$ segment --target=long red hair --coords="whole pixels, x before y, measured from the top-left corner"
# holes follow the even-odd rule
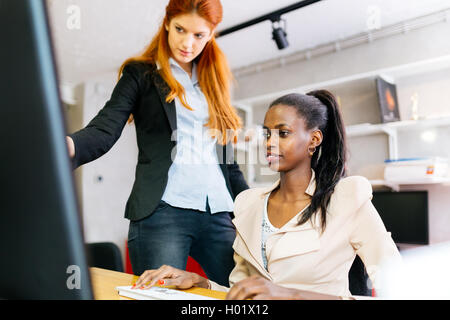
[[[199,84],[206,99],[209,107],[209,122],[205,125],[220,135],[218,143],[225,144],[229,141],[236,141],[237,134],[242,125],[241,120],[236,111],[231,104],[230,88],[233,77],[224,54],[217,44],[214,35],[196,59]],[[207,21],[215,28],[222,21],[222,6],[219,0],[170,0],[166,8],[166,14],[158,32],[142,55],[127,59],[119,69],[119,79],[125,66],[131,62],[142,62],[150,64],[159,64],[159,72],[171,90],[165,99],[170,104],[177,96],[184,107],[193,110],[186,102],[184,89],[173,76],[170,67],[169,60],[171,53],[168,41],[168,33],[164,25],[169,25],[172,18],[182,14],[195,13]]]

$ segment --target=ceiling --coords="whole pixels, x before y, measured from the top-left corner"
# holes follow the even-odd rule
[[[109,72],[116,72],[121,63],[129,57],[139,54],[147,45],[161,23],[168,0],[46,0],[49,10],[50,26],[56,51],[56,56],[61,82],[65,84],[76,84]],[[450,8],[450,0],[322,0],[322,1],[284,15],[283,17],[287,22],[287,33],[290,46],[283,50],[278,50],[271,36],[271,22],[267,21],[219,38],[218,43],[227,56],[231,67],[235,69],[317,46],[369,31],[369,29],[386,26],[438,11]],[[219,25],[218,30],[224,29],[298,2],[290,0],[222,0],[224,12],[223,22]]]

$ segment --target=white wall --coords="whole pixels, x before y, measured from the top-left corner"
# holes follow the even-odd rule
[[[398,97],[399,103],[402,107],[400,115],[402,119],[411,119],[411,107],[412,105],[411,98],[416,92],[418,97],[418,113],[420,117],[450,115],[450,68],[446,68],[444,69],[407,77],[400,77],[396,82],[397,86],[401,88],[398,92]]]
[[[448,38],[450,31],[450,22],[443,22],[402,34],[376,40],[370,43],[349,48],[330,54],[314,57],[309,60],[303,60],[297,63],[289,64],[284,67],[264,71],[246,76],[237,77],[238,85],[234,92],[234,98],[238,101],[248,98],[290,89],[349,76],[416,62],[443,56],[450,55],[450,42]]]
[[[84,231],[86,242],[113,242],[118,245],[121,250],[123,258],[125,258],[125,244],[127,237],[129,221],[124,218],[124,209],[134,181],[135,167],[137,160],[137,147],[134,123],[126,125],[119,140],[108,153],[98,159],[75,170],[81,205]],[[116,81],[117,74],[110,74],[97,79],[84,83],[77,88],[77,99],[80,103],[69,108],[68,116],[72,123],[69,127],[70,133],[86,126],[89,122],[108,101]]]

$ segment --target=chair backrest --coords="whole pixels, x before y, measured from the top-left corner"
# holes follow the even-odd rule
[[[89,243],[86,245],[88,253],[88,263],[90,267],[96,267],[122,272],[124,271],[122,258],[121,253],[119,247],[115,244],[111,242],[101,242],[97,243]]]
[[[352,295],[368,296],[372,296],[372,290],[368,287],[369,278],[364,265],[361,259],[357,255],[350,269],[349,274],[349,288]]]

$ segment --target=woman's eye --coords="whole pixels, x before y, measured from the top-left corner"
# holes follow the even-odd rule
[[[262,134],[264,138],[268,139],[270,136],[270,132],[266,131],[265,130]]]
[[[202,34],[197,34],[194,36],[198,39],[201,39],[205,36]]]
[[[281,136],[279,137],[284,137],[288,136],[289,132],[290,131],[282,130],[281,130],[279,134]]]
[[[175,26],[176,31],[178,32],[182,32],[183,30],[183,29],[177,26]]]

